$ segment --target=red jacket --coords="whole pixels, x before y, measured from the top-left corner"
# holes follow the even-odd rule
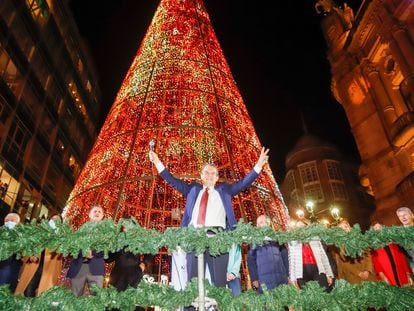
[[[398,285],[392,268],[391,261],[384,247],[379,249],[371,251],[373,264],[377,277],[377,279],[381,280],[379,273],[382,272],[387,278],[391,285],[397,286]],[[392,257],[394,261],[396,268],[397,275],[401,286],[410,282],[407,275],[411,272],[410,271],[405,254],[397,244],[392,243],[388,245],[390,249]]]

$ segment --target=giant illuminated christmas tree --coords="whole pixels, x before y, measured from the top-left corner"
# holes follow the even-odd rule
[[[163,162],[176,177],[190,180],[199,178],[200,167],[205,163],[215,163],[219,168],[221,178],[231,182],[244,176],[254,165],[260,152],[261,145],[213,29],[208,15],[201,0],[162,0],[143,41],[120,89],[95,144],[71,194],[64,214],[76,227],[85,222],[91,205],[100,204],[105,210],[107,216],[116,219],[133,216],[145,227],[163,230],[167,227],[179,225],[184,205],[184,197],[161,180],[148,158],[149,142],[154,139],[156,151]],[[286,227],[287,213],[275,180],[269,167],[265,167],[258,180],[247,190],[234,199],[235,215],[254,222],[258,214],[268,213],[282,229]]]

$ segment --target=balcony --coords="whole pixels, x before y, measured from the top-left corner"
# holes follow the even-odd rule
[[[392,142],[394,146],[399,147],[406,145],[414,136],[414,112],[406,112],[399,117],[394,123],[390,131]]]

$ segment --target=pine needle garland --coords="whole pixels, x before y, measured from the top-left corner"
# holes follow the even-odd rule
[[[57,229],[52,229],[46,222],[17,225],[14,229],[0,228],[0,260],[4,260],[15,254],[19,257],[24,256],[36,256],[45,248],[69,256],[77,257],[80,251],[93,249],[107,253],[125,248],[134,253],[156,254],[162,249],[167,249],[170,253],[180,247],[186,251],[195,251],[200,254],[208,247],[212,255],[227,252],[233,244],[249,243],[254,246],[264,244],[265,238],[269,238],[282,244],[294,240],[305,242],[317,236],[328,245],[342,246],[348,256],[355,257],[368,249],[377,249],[392,242],[408,249],[414,249],[414,227],[406,227],[398,226],[386,227],[379,231],[372,230],[362,233],[358,225],[355,225],[350,234],[338,228],[326,228],[321,225],[313,225],[303,228],[286,231],[275,231],[270,228],[256,228],[250,223],[239,222],[232,232],[222,231],[211,237],[206,236],[205,229],[187,228],[170,228],[162,233],[153,229],[148,230],[140,226],[136,220],[121,219],[116,225],[111,218],[95,224],[87,223],[75,231],[65,222],[57,225]],[[207,295],[217,301],[219,310],[285,310],[285,307],[292,307],[295,311],[306,310],[365,310],[369,307],[377,309],[384,308],[388,310],[414,310],[414,288],[409,286],[401,287],[394,287],[381,282],[365,282],[356,286],[343,280],[337,280],[333,290],[328,294],[315,282],[309,282],[301,291],[290,285],[284,285],[271,290],[264,289],[262,296],[251,290],[247,290],[237,297],[232,297],[229,289],[214,287],[206,283]],[[134,310],[135,305],[150,306],[159,306],[168,310],[190,305],[197,296],[197,282],[194,278],[184,291],[178,292],[168,286],[141,282],[137,288],[129,288],[123,292],[117,292],[115,288],[95,288],[96,296],[76,297],[67,289],[57,285],[34,299],[12,295],[7,286],[0,287],[1,310],[102,310],[116,308],[123,310]],[[129,227],[125,233],[120,229],[123,225]]]

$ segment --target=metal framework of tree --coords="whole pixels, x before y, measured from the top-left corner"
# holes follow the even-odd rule
[[[163,231],[167,227],[179,225],[186,199],[162,180],[148,159],[149,143],[154,138],[156,142],[156,151],[163,162],[175,176],[188,180],[198,179],[200,169],[204,163],[214,163],[219,167],[220,179],[231,182],[242,177],[253,167],[261,149],[261,144],[219,44],[202,0],[162,0],[159,5],[138,51],[117,95],[96,142],[68,200],[64,215],[76,228],[87,221],[89,208],[94,204],[99,204],[104,208],[106,216],[116,219],[134,216],[142,226]],[[234,199],[234,206],[237,217],[254,222],[258,214],[267,213],[280,228],[285,229],[288,217],[286,208],[270,168],[266,166],[255,184]]]

